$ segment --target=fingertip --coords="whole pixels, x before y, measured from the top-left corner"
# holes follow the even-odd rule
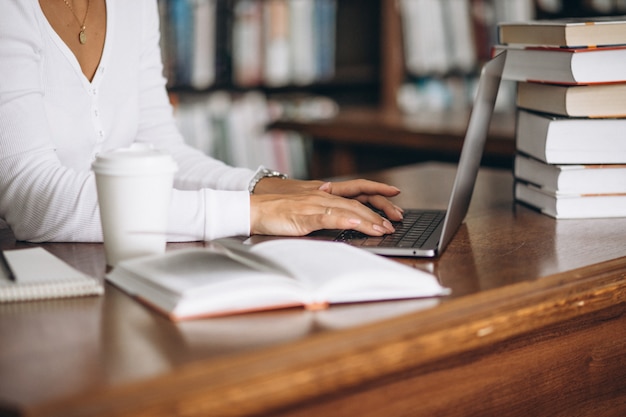
[[[331,184],[330,182],[326,182],[322,184],[318,189],[322,191],[329,192],[330,192],[331,188]]]
[[[384,219],[383,222],[383,226],[386,230],[386,233],[392,233],[396,230],[395,229],[390,221],[386,219]]]
[[[379,188],[379,193],[388,197],[396,196],[401,193],[401,190],[397,187],[392,185],[384,184],[386,186],[383,188]]]
[[[373,229],[381,235],[387,234],[388,232],[384,227],[377,224],[373,224],[372,227]]]
[[[353,226],[359,226],[361,223],[361,219],[352,218],[347,221]]]

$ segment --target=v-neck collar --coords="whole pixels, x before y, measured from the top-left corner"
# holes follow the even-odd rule
[[[103,73],[102,69],[105,67],[109,53],[110,46],[113,38],[114,22],[113,15],[114,1],[105,0],[106,12],[106,24],[105,37],[103,49],[100,59],[92,80],[90,81],[84,74],[77,58],[68,46],[54,29],[46,17],[42,10],[38,0],[33,0],[36,4],[36,9],[39,17],[49,35],[61,52],[68,60],[85,88],[89,89],[99,84],[101,78]]]

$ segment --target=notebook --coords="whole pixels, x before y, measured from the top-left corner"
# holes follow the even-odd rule
[[[9,302],[72,297],[103,294],[104,288],[101,281],[84,274],[41,247],[34,247],[22,249],[6,250],[2,252],[0,274],[0,303]]]
[[[470,203],[498,91],[506,56],[504,51],[486,63],[482,69],[474,102],[465,136],[454,182],[448,205],[446,210],[405,209],[404,221],[393,224],[397,231],[383,237],[371,237],[352,230],[338,231],[321,231],[310,234],[306,238],[329,239],[344,242],[381,255],[419,257],[436,257],[444,251],[465,217]]]

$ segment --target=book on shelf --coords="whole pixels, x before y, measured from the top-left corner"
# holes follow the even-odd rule
[[[316,80],[326,81],[332,78],[335,74],[336,35],[337,17],[337,0],[316,0],[315,2],[313,23],[315,36],[315,62]]]
[[[569,85],[620,82],[626,81],[626,45],[594,48],[573,48],[539,47],[520,45],[495,45],[494,50],[494,55],[504,50],[507,50],[507,60],[503,73],[503,79],[518,81],[530,81]]]
[[[498,39],[501,44],[517,44],[560,47],[578,47],[626,44],[626,16],[603,16],[601,17],[589,17],[535,20],[523,22],[505,22],[499,24],[498,33]]]
[[[275,87],[283,86],[289,84],[291,75],[290,60],[290,46],[289,42],[291,35],[289,31],[289,6],[286,0],[268,0],[263,2],[263,46],[264,50],[263,65],[263,73],[264,81],[267,85]]]
[[[42,247],[30,247],[32,248],[6,250],[2,251],[3,259],[3,264],[0,270],[5,275],[0,277],[0,303],[5,302],[26,301],[63,298],[104,294],[104,287],[101,281],[91,277],[74,268]]]
[[[450,291],[442,286],[432,274],[342,243],[302,239],[276,239],[249,246],[234,239],[220,239],[203,248],[189,248],[166,252],[162,255],[142,257],[120,262],[106,277],[109,281],[175,321],[203,317],[221,316],[247,312],[303,306],[309,309],[322,309],[331,304],[445,296]]]
[[[591,194],[565,193],[550,191],[528,183],[517,181],[515,184],[515,197],[517,201],[527,204],[538,209],[545,214],[558,219],[608,218],[619,217],[626,217],[626,193],[616,194]]]
[[[473,26],[472,17],[472,6],[469,0],[447,0],[449,1],[440,2],[444,9],[446,37],[449,40],[447,46],[451,69],[457,71],[464,73],[472,73],[476,68],[478,63],[477,59],[478,55],[476,48],[476,44],[472,35]],[[430,28],[432,31],[432,24]]]
[[[571,86],[541,83],[518,82],[516,103],[519,107],[540,112],[573,117],[626,117],[626,83],[618,83],[583,85],[577,85]]]
[[[626,141],[623,136],[626,131],[626,118],[573,118],[519,110],[516,131],[516,146],[519,151],[545,162],[553,164],[620,164],[626,162]]]
[[[191,86],[197,89],[206,89],[215,83],[216,77],[215,71],[216,65],[215,61],[216,55],[216,42],[215,38],[216,34],[216,4],[218,0],[194,0],[193,9],[193,33],[192,44],[193,46],[191,68],[190,81]]]
[[[170,0],[168,10],[170,22],[170,33],[171,37],[168,41],[170,50],[170,55],[173,61],[172,67],[174,71],[170,76],[174,76],[175,84],[190,86],[191,84],[193,67],[194,35],[194,10],[191,2],[184,0]]]
[[[316,77],[316,65],[317,52],[316,47],[315,6],[315,2],[308,0],[290,0],[289,3],[289,38],[291,78],[294,84],[301,85],[309,84],[315,81]]]
[[[263,78],[263,43],[262,39],[263,27],[263,11],[261,2],[253,0],[238,0],[235,5],[233,11],[232,46],[232,60],[233,82],[240,87],[251,87],[261,85]]]
[[[522,154],[516,154],[514,162],[514,172],[515,178],[538,186],[547,191],[574,194],[626,194],[626,163],[618,164],[549,164]]]

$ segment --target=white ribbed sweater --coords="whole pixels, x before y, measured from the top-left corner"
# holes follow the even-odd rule
[[[98,69],[91,83],[83,74],[76,58],[46,20],[37,0],[3,0],[0,15],[0,218],[8,222],[18,240],[41,241],[102,241],[94,176],[90,168],[97,153],[137,142],[149,143],[171,152],[179,166],[170,208],[170,240],[206,240],[222,236],[248,234],[250,229],[249,197],[247,186],[255,172],[229,167],[185,145],[175,125],[165,87],[159,45],[159,20],[156,0],[107,0],[107,25],[105,46]]]

